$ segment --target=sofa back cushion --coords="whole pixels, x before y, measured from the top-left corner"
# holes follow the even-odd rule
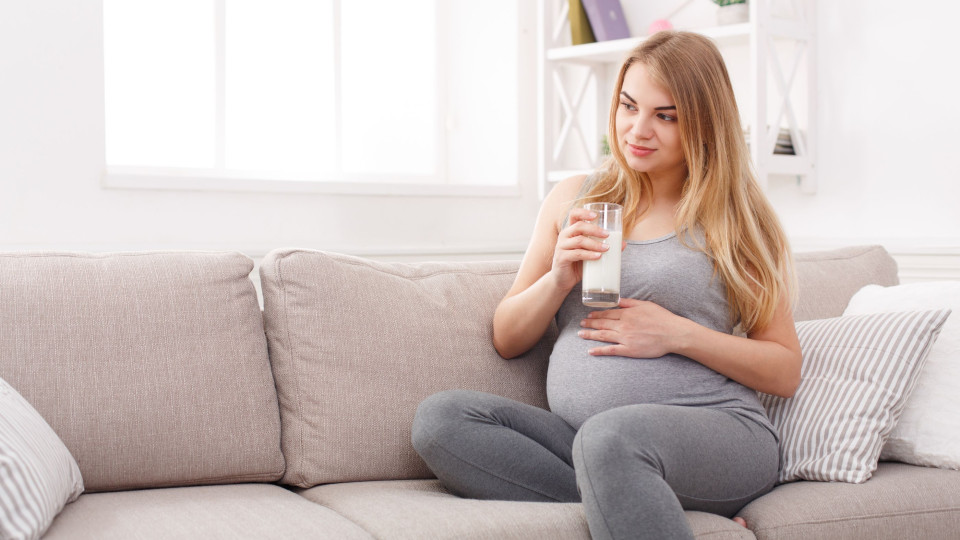
[[[254,263],[240,253],[143,253],[99,254],[67,253],[0,253],[0,374],[39,411],[77,460],[88,492],[166,486],[278,480],[283,473],[278,407],[255,290],[248,276]]]
[[[526,355],[510,360],[501,359],[492,346],[492,318],[496,306],[514,280],[518,262],[428,263],[413,264],[381,263],[344,255],[286,248],[269,253],[260,266],[266,330],[281,409],[283,451],[288,466],[282,482],[304,487],[333,482],[390,479],[426,478],[432,475],[410,445],[411,425],[417,405],[427,396],[445,389],[462,388],[489,392],[546,408],[545,381],[549,349],[556,336],[555,327]]]
[[[871,284],[890,286],[899,284],[897,263],[882,246],[854,246],[834,250],[803,252],[795,255],[795,263],[798,281],[799,297],[794,310],[794,320],[799,321],[838,317],[842,315],[851,297],[864,286]]]

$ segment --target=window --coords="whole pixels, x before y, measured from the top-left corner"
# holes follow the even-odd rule
[[[138,173],[168,178],[176,185],[207,179],[295,180],[321,183],[513,186],[517,183],[518,79],[518,4],[516,0],[479,1],[465,0],[104,0],[106,143],[108,176]]]

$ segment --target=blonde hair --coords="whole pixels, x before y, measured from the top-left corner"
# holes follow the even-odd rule
[[[715,270],[724,282],[733,317],[748,332],[765,328],[771,321],[782,298],[794,299],[793,264],[787,239],[776,215],[757,183],[743,135],[735,97],[723,59],[715,45],[706,37],[690,32],[665,31],[655,34],[632,51],[621,67],[614,90],[609,117],[608,134],[612,155],[598,170],[576,204],[605,201],[624,205],[624,230],[627,235],[648,209],[652,185],[648,176],[629,167],[621,151],[616,131],[616,115],[625,74],[632,64],[642,63],[653,80],[667,90],[676,103],[682,149],[688,172],[676,214],[676,230],[684,232],[678,237],[689,247],[694,245],[711,257]],[[693,233],[702,230],[704,246]]]

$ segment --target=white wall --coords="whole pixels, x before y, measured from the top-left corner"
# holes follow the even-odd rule
[[[521,196],[496,198],[355,196],[339,195],[154,191],[103,189],[100,182],[104,166],[102,75],[101,6],[96,0],[0,0],[0,249],[237,249],[258,258],[271,248],[291,245],[397,258],[516,256],[526,244],[537,210],[535,171],[535,27],[532,1],[524,1],[527,25],[518,38],[529,53],[519,67],[528,82],[521,90]],[[960,173],[953,159],[960,151],[959,71],[953,66],[955,21],[960,19],[960,5],[925,0],[907,5],[893,0],[832,2],[818,1],[819,65],[819,192],[803,195],[788,178],[771,182],[770,195],[798,249],[876,241],[905,256],[943,255],[960,260]]]
[[[521,195],[509,197],[418,197],[329,195],[310,193],[213,192],[105,189],[100,184],[105,165],[101,2],[94,0],[0,0],[0,249],[80,249],[96,251],[138,249],[236,249],[256,258],[277,247],[296,246],[381,256],[438,257],[467,253],[492,258],[517,255],[524,249],[539,205],[533,157],[520,163]],[[535,79],[521,89],[521,156],[535,153]],[[535,5],[525,3],[527,25],[516,37],[528,53],[518,69],[524,75],[535,71]],[[382,126],[390,136],[403,136],[403,126]],[[477,160],[497,159],[483,154],[478,149]]]
[[[960,255],[960,172],[956,158],[960,153],[960,73],[956,59],[956,21],[960,19],[960,4],[927,0],[913,2],[850,0],[841,2],[822,1],[818,2],[819,92],[819,188],[815,196],[800,195],[788,181],[771,184],[770,195],[789,231],[799,242],[822,243],[828,238],[838,242],[877,241],[901,251],[948,246]]]

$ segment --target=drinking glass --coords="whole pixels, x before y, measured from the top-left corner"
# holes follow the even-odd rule
[[[622,206],[614,203],[589,203],[583,207],[593,212],[598,216],[590,223],[598,225],[610,234],[605,238],[596,238],[609,246],[608,250],[604,252],[599,259],[583,261],[582,294],[582,303],[590,307],[607,308],[619,306],[622,242]]]

